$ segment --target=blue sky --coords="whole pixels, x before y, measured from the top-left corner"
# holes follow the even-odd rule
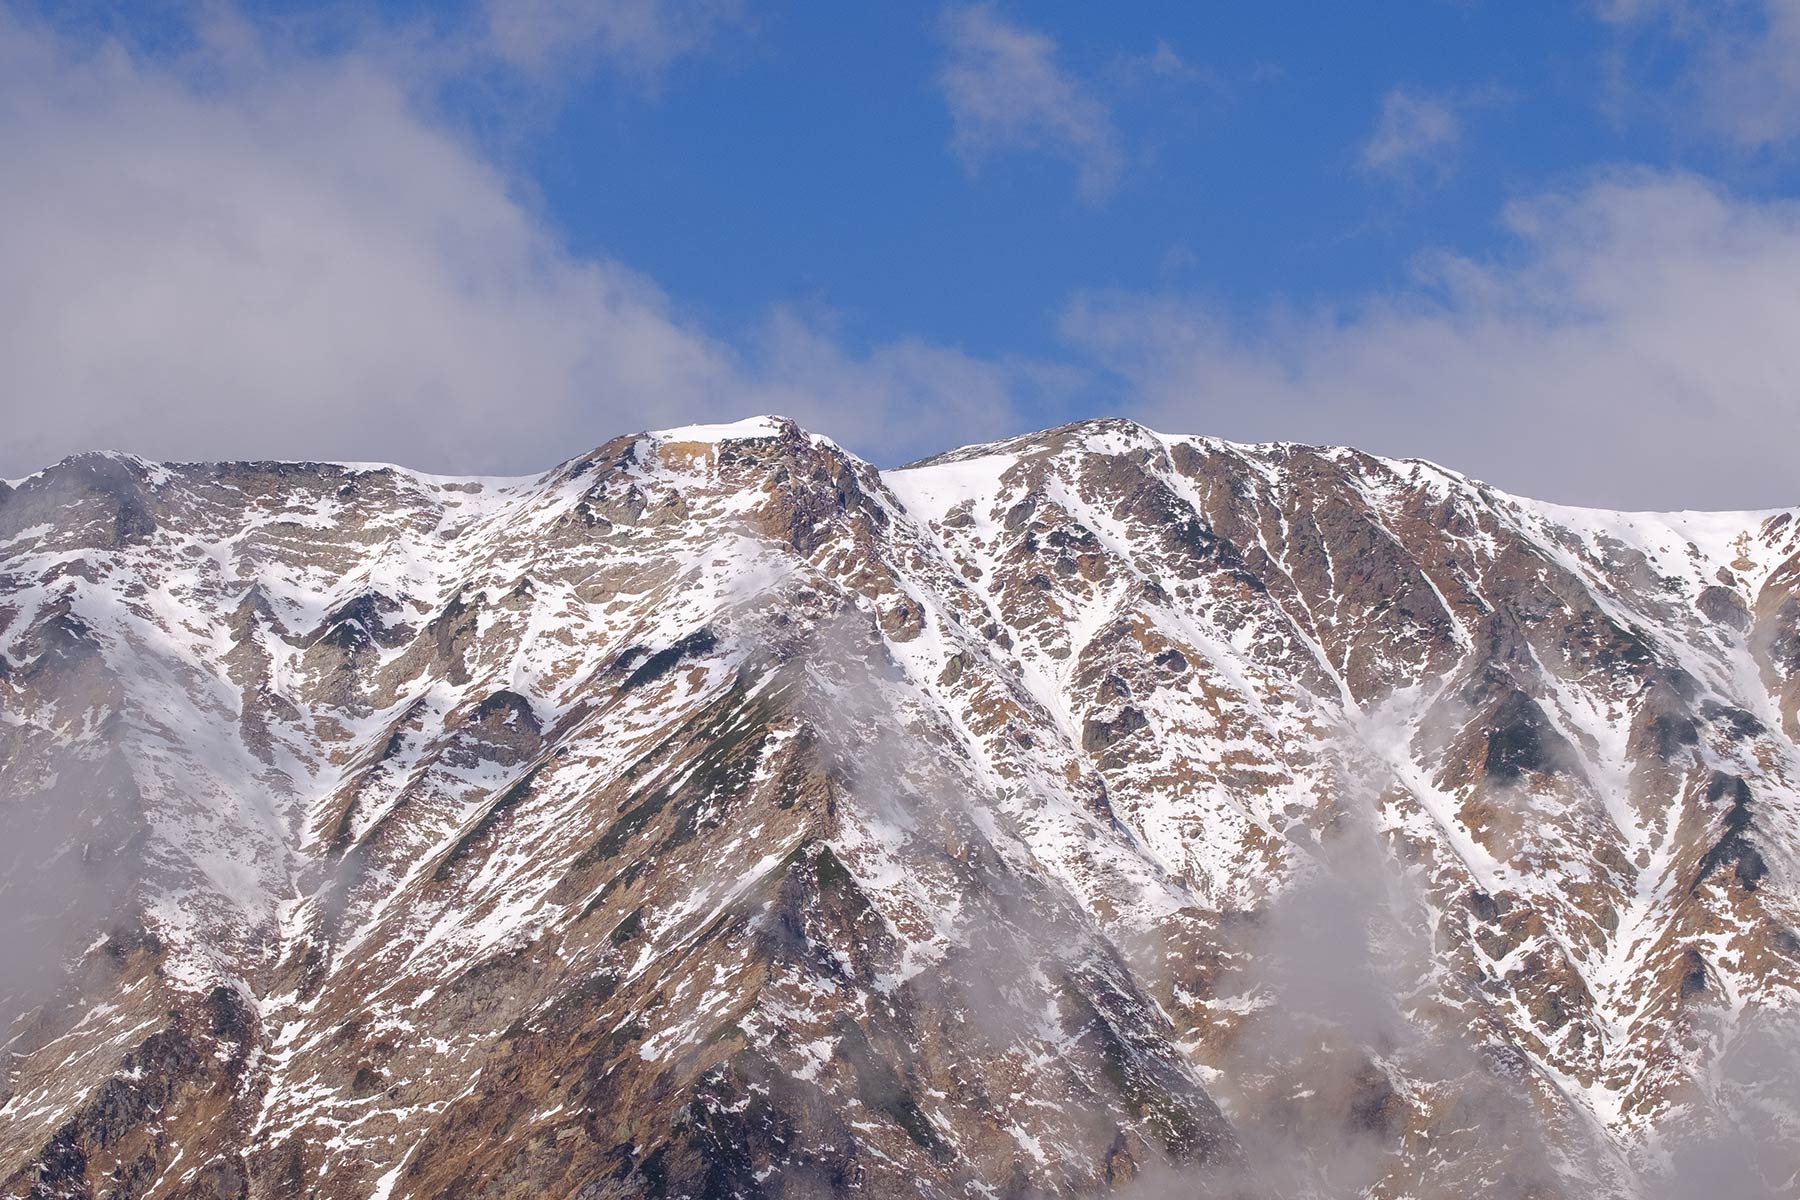
[[[960,10],[918,5],[769,5],[719,30],[715,46],[671,64],[650,89],[633,73],[595,71],[573,85],[512,150],[550,217],[580,253],[613,256],[651,275],[720,329],[748,325],[772,303],[823,307],[863,342],[907,333],[996,353],[1055,354],[1061,300],[1076,289],[1195,290],[1247,314],[1273,303],[1327,304],[1407,283],[1415,254],[1447,245],[1478,256],[1511,249],[1498,215],[1505,201],[1611,163],[1701,170],[1750,194],[1780,193],[1795,183],[1792,156],[1744,152],[1656,112],[1670,79],[1667,47],[1632,53],[1641,40],[1582,6],[1412,2],[1349,5],[1045,4],[988,7],[992,20],[1054,40],[1053,64],[1105,111],[1114,169],[1098,195],[1081,192],[1081,158],[1053,144],[997,143],[969,161],[954,151],[955,120],[942,83]],[[1365,158],[1394,94],[1444,113],[1453,125],[1438,141],[1400,139],[1379,166]],[[462,98],[461,118],[480,124],[486,97]]]
[[[782,6],[747,22],[717,60],[677,63],[653,96],[610,73],[589,76],[520,153],[549,213],[582,252],[617,254],[725,325],[750,321],[771,302],[827,306],[865,339],[903,331],[993,351],[1054,352],[1060,299],[1076,288],[1194,288],[1251,310],[1275,298],[1324,302],[1405,281],[1411,255],[1436,244],[1504,250],[1496,212],[1507,196],[1604,161],[1682,162],[1671,132],[1641,121],[1625,126],[1606,113],[1608,32],[1590,16],[1558,6],[1415,4],[1398,5],[1041,5],[992,12],[1056,39],[1055,63],[1106,109],[1117,173],[1098,196],[1080,193],[1080,166],[1054,147],[994,146],[970,166],[949,149],[955,126],[937,79],[947,57],[944,13],[915,5]],[[1402,87],[1454,113],[1457,135],[1375,171],[1362,162],[1387,95]]]
[[[1173,432],[1360,445],[1377,452],[1431,457],[1513,489],[1571,501],[1641,507],[1778,505],[1800,500],[1784,446],[1800,423],[1799,272],[1800,3],[1790,0],[1612,0],[1549,6],[1442,0],[1352,5],[814,4],[711,0],[482,0],[464,5],[64,4],[3,9],[0,49],[0,265],[22,284],[0,309],[0,349],[17,437],[0,454],[3,475],[100,443],[161,457],[258,456],[393,459],[442,470],[528,471],[633,428],[784,410],[880,463],[1090,415],[1128,415]]]

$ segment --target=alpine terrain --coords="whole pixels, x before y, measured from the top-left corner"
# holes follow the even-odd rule
[[[1091,421],[883,471],[780,418],[621,437],[533,478],[445,478],[377,464],[153,462],[85,454],[0,488],[0,1195],[103,1198],[757,1197],[1794,1197],[1800,1176],[1800,510],[1722,514],[1589,511],[1520,499],[1436,466],[1338,449],[1164,436],[1123,420]]]

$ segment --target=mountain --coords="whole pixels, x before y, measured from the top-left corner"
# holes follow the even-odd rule
[[[1574,509],[1519,499],[1430,464],[1306,446],[1163,436],[1123,420],[1088,421],[883,472],[784,419],[625,436],[530,479],[442,478],[387,466],[320,463],[160,464],[90,453],[0,488],[0,1016],[10,1040],[0,1091],[0,1186],[9,1197],[1304,1197],[1795,1196],[1800,1173],[1800,512],[1643,514]]]

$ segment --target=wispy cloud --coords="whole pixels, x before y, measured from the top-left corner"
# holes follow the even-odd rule
[[[1682,111],[1698,113],[1706,127],[1729,142],[1748,150],[1763,150],[1800,139],[1800,0],[1733,0],[1705,5],[1684,0],[1607,0],[1596,7],[1599,16],[1630,35],[1651,37],[1682,47],[1691,58],[1681,77]],[[1660,103],[1661,95],[1646,98],[1646,103]]]
[[[1166,39],[1158,37],[1147,52],[1118,54],[1110,60],[1102,74],[1120,98],[1152,88],[1164,94],[1175,88],[1194,88],[1218,97],[1228,97],[1234,90],[1233,85],[1213,66],[1195,61],[1180,51]]]
[[[643,80],[653,81],[677,59],[707,47],[722,28],[743,17],[742,0],[486,0],[485,13],[493,53],[503,62],[532,76],[541,76],[595,59],[605,61]]]
[[[1103,199],[1116,184],[1121,167],[1119,135],[1107,106],[1086,83],[1059,65],[1056,42],[1047,34],[1005,21],[985,4],[949,12],[943,21],[949,54],[938,79],[952,119],[951,148],[973,172],[992,155],[1020,150],[1062,156],[1076,168],[1080,195],[1089,200]]]
[[[1131,79],[1152,78],[1172,81],[1201,83],[1213,88],[1222,88],[1223,84],[1214,70],[1191,61],[1174,48],[1166,39],[1158,38],[1149,52],[1141,55],[1127,55],[1115,60],[1115,73]]]
[[[1440,163],[1443,155],[1456,147],[1463,135],[1462,121],[1449,98],[1396,87],[1385,95],[1373,132],[1361,148],[1361,162],[1370,170],[1398,173],[1424,165]]]
[[[1203,70],[1190,63],[1164,39],[1159,38],[1150,54],[1143,60],[1145,67],[1153,74],[1177,78],[1197,78],[1203,75]]]

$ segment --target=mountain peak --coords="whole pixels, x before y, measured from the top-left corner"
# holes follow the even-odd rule
[[[687,442],[712,444],[721,442],[798,436],[804,432],[797,422],[785,417],[774,415],[759,415],[727,423],[688,425],[646,432],[646,436],[658,442]]]

